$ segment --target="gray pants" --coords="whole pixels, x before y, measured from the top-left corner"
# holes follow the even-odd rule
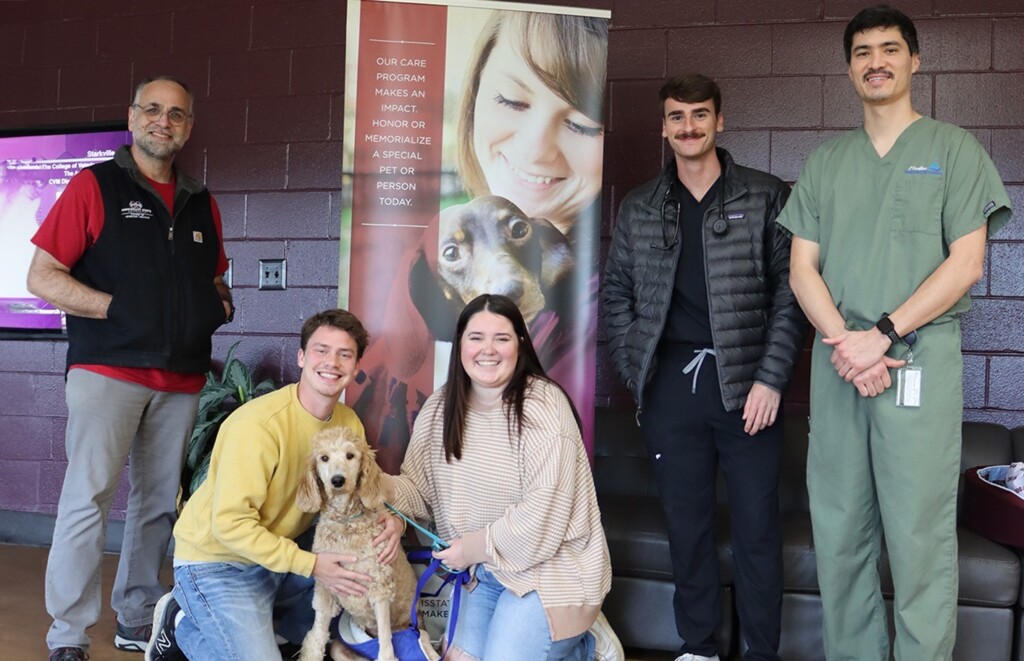
[[[166,590],[158,578],[176,517],[176,501],[186,445],[195,421],[199,395],[162,392],[75,368],[68,373],[66,388],[68,415],[65,444],[68,461],[45,579],[46,608],[54,620],[46,636],[49,649],[65,646],[88,647],[90,640],[85,630],[99,620],[101,608],[101,565],[107,516],[128,457],[130,486],[122,549],[110,602],[121,623],[133,629],[151,622],[154,604]]]

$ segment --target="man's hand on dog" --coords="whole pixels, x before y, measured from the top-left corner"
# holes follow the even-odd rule
[[[390,564],[396,559],[401,548],[401,537],[405,528],[404,522],[397,517],[386,512],[382,512],[378,516],[377,522],[385,527],[383,532],[373,540],[373,547],[379,549],[378,560],[381,564]]]
[[[356,562],[356,555],[322,552],[317,554],[312,574],[314,578],[318,580],[335,593],[353,596],[364,596],[367,591],[367,586],[371,579],[368,575],[347,569],[346,565]]]

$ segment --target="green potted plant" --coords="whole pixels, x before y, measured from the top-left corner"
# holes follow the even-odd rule
[[[205,385],[200,393],[196,422],[188,444],[188,451],[182,477],[182,502],[186,501],[199,487],[206,478],[216,437],[222,422],[237,407],[254,398],[274,390],[276,386],[270,378],[254,385],[250,369],[240,360],[234,357],[234,352],[240,341],[234,343],[229,349],[220,378],[212,370],[207,372]]]

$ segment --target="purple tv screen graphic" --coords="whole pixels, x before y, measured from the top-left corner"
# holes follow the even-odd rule
[[[35,247],[31,242],[32,237],[73,176],[86,167],[112,158],[116,149],[130,141],[130,134],[124,130],[112,130],[109,126],[104,128],[40,131],[32,135],[0,136],[0,330],[37,330],[60,331],[63,327],[63,314],[44,301],[33,296],[27,289],[26,278]]]

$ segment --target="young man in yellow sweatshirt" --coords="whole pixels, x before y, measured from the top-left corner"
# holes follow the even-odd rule
[[[345,426],[364,434],[363,425],[351,409],[338,401],[366,348],[368,336],[360,321],[346,310],[335,309],[318,313],[304,323],[297,359],[301,372],[298,382],[244,404],[223,422],[213,453],[208,478],[187,503],[175,528],[174,587],[156,606],[152,639],[146,654],[147,661],[246,659],[280,659],[276,635],[299,644],[312,623],[311,595],[315,578],[342,594],[363,594],[368,577],[345,568],[356,557],[329,553],[317,554],[301,549],[294,539],[309,529],[315,515],[300,512],[294,500],[311,448],[313,434],[328,427]],[[388,514],[385,531],[374,543],[385,543],[379,559],[388,563],[396,557],[403,525]]]

